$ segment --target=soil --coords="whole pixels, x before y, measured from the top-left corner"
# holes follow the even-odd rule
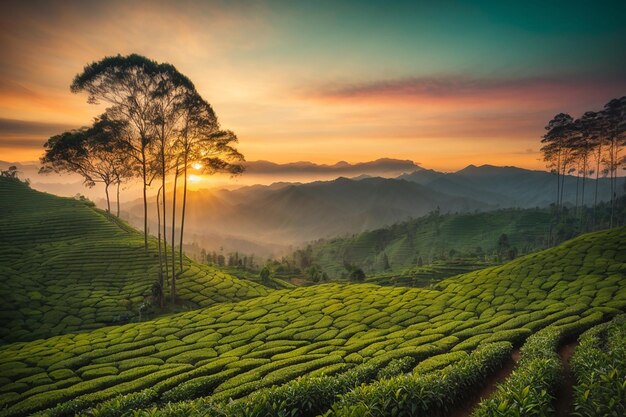
[[[520,358],[519,349],[514,349],[511,354],[511,356],[505,363],[502,368],[488,378],[483,388],[468,399],[449,416],[451,417],[469,417],[480,402],[489,397],[496,391],[497,385],[505,380],[512,372]]]
[[[578,344],[577,340],[562,346],[558,352],[563,367],[564,375],[563,382],[556,393],[555,408],[557,417],[566,417],[570,415],[573,410],[573,392],[574,378],[571,371],[569,361],[574,352],[574,351]]]

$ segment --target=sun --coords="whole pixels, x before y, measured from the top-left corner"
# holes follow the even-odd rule
[[[196,170],[198,170],[202,168],[202,164],[198,162],[194,163],[193,162],[192,168]]]

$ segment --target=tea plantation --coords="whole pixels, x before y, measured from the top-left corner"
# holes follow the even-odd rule
[[[61,198],[29,189],[24,183],[0,177],[0,275],[2,283],[0,287],[0,343],[30,340],[97,328],[133,318],[158,276],[158,258],[155,241],[151,241],[149,253],[145,253],[143,235],[118,220],[78,200]],[[192,306],[206,306],[221,302],[240,300],[267,294],[267,288],[244,280],[240,280],[208,266],[197,264],[185,258],[183,273],[179,281],[179,295]]]
[[[82,414],[104,416],[136,415],[273,416],[444,416],[471,395],[510,355],[512,347],[523,345],[520,365],[494,397],[494,407],[485,402],[475,411],[481,415],[516,415],[512,398],[528,398],[548,410],[551,390],[561,370],[554,364],[554,353],[559,344],[626,311],[626,227],[583,235],[555,248],[529,255],[504,265],[476,271],[441,281],[435,288],[383,287],[371,284],[328,284],[303,288],[269,291],[187,261],[187,277],[181,280],[181,293],[203,308],[118,326],[102,327],[101,315],[117,314],[113,306],[142,294],[154,277],[143,278],[142,271],[155,262],[142,254],[142,236],[78,202],[2,186],[2,252],[3,296],[11,303],[3,314],[4,339],[25,340],[31,331],[50,338],[0,345],[0,415],[22,416],[37,413],[54,416]],[[592,333],[588,348],[602,350],[599,361],[618,355],[617,342],[594,344],[597,333]],[[606,330],[604,339],[623,340],[623,333]],[[49,311],[57,312],[57,327],[45,319]],[[503,403],[511,407],[511,414],[497,414]],[[531,376],[538,390],[525,389]],[[21,191],[22,199],[3,197]],[[580,384],[601,383],[581,377]],[[577,373],[589,373],[582,362]],[[75,317],[77,324],[68,323],[66,317]]]

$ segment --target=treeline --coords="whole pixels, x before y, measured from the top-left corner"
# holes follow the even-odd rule
[[[556,176],[555,214],[558,222],[564,210],[563,191],[566,187],[565,180],[568,175],[576,175],[576,183],[567,185],[576,189],[575,213],[579,215],[581,225],[595,225],[597,221],[598,191],[598,180],[600,175],[610,178],[611,207],[609,227],[614,227],[616,215],[615,211],[618,187],[618,171],[620,167],[626,169],[626,156],[622,156],[621,152],[626,144],[626,96],[614,99],[607,103],[602,110],[585,112],[579,119],[573,119],[568,113],[559,113],[545,126],[546,132],[542,139],[543,146],[541,150],[548,167]],[[586,179],[595,175],[596,181],[595,187],[593,191],[593,212],[590,219],[584,219],[585,194]]]
[[[238,139],[233,132],[221,129],[212,107],[198,92],[191,81],[170,64],[156,62],[140,55],[133,54],[126,56],[117,55],[89,64],[74,79],[71,85],[72,93],[86,93],[88,103],[107,105],[104,113],[94,119],[92,125],[53,136],[45,143],[45,153],[41,160],[41,172],[69,172],[81,174],[87,187],[93,187],[97,182],[104,185],[107,203],[107,212],[111,211],[109,191],[111,186],[116,187],[118,217],[120,184],[137,178],[143,187],[144,233],[145,250],[148,251],[148,188],[155,187],[157,192],[155,204],[157,210],[160,275],[153,291],[159,297],[162,307],[164,302],[164,287],[169,283],[172,301],[176,300],[176,280],[183,267],[182,243],[184,234],[188,173],[193,168],[205,174],[220,172],[238,174],[243,171],[243,157],[234,146]],[[172,202],[171,229],[168,229],[167,197],[170,185],[168,180],[172,181],[171,188]],[[177,189],[180,180],[183,188],[179,220],[177,218]],[[180,230],[177,259],[175,245],[175,231],[178,223]],[[172,233],[168,247],[167,233]]]

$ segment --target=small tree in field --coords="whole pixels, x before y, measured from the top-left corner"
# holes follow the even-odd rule
[[[267,266],[266,266],[260,271],[259,275],[261,282],[266,285],[270,283],[270,272]]]
[[[99,183],[104,184],[107,204],[107,211],[111,212],[109,189],[111,185],[121,181],[129,176],[130,169],[123,152],[124,144],[114,134],[106,131],[102,125],[107,123],[97,119],[92,127],[69,131],[52,137],[45,143],[45,153],[41,160],[40,173],[58,172],[65,172],[76,173],[82,176],[86,187],[92,187]]]
[[[362,269],[357,267],[358,268],[355,268],[350,272],[349,277],[350,281],[357,282],[364,282],[366,277],[365,273]]]

